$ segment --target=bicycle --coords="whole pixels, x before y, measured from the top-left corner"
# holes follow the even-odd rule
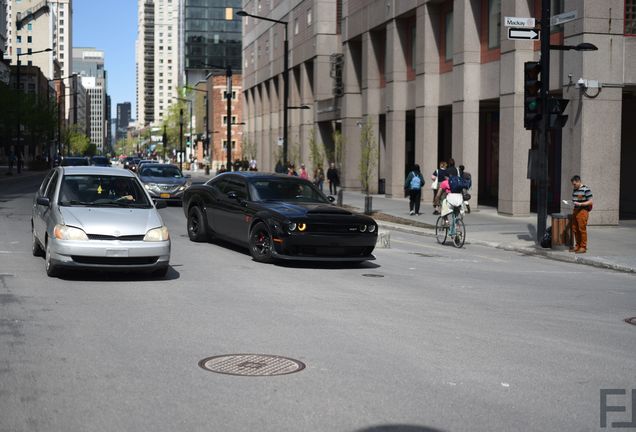
[[[463,247],[466,237],[466,229],[463,220],[463,214],[462,210],[463,202],[459,205],[455,205],[453,206],[449,204],[452,208],[452,212],[444,216],[439,216],[436,222],[435,230],[435,234],[438,244],[444,244],[449,236],[452,239],[453,245],[458,248]]]

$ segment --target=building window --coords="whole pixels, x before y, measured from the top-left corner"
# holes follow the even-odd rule
[[[440,10],[440,72],[443,73],[451,71],[453,67],[453,1],[447,1],[441,5]]]
[[[23,42],[22,41],[22,38],[19,34],[16,38],[16,42],[19,43]]]
[[[294,21],[294,33],[296,36],[299,32],[299,29],[298,18],[295,18]]]
[[[627,35],[632,35],[632,36],[636,35],[636,0],[625,0],[625,29],[624,33]]]
[[[225,116],[222,116],[222,123],[223,125],[227,125],[227,116],[223,115]],[[235,124],[237,123],[236,118],[236,116],[231,116],[231,124]]]
[[[32,23],[28,23],[27,25],[27,29],[28,31],[32,31]]]
[[[224,151],[225,150],[227,150],[227,140],[223,140],[222,143]],[[231,143],[232,149],[233,150],[234,150],[236,146],[236,141],[232,140],[232,145]]]
[[[32,36],[27,36],[27,43],[30,43],[28,44],[32,43]]]
[[[310,26],[311,26],[312,22],[312,10],[310,7],[307,11],[307,25]]]
[[[488,0],[488,49],[498,48],[500,45],[501,29],[501,0]]]

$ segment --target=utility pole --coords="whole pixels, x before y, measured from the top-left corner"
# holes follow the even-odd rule
[[[546,231],[547,215],[547,203],[548,163],[547,146],[550,131],[549,124],[550,117],[549,110],[549,101],[548,97],[550,85],[549,79],[550,75],[550,32],[551,0],[542,0],[541,17],[541,60],[540,58],[541,72],[540,105],[542,115],[540,119],[538,147],[537,151],[538,155],[537,206],[537,243],[540,243]]]

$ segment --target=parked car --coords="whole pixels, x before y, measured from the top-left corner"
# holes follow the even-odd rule
[[[33,256],[45,256],[45,270],[50,277],[57,276],[65,270],[78,268],[99,270],[152,272],[159,276],[164,276],[168,270],[171,244],[168,230],[157,210],[167,204],[159,202],[155,205],[135,175],[126,170],[90,166],[86,167],[58,167],[50,171],[37,191],[33,202],[31,223]]]
[[[374,220],[367,216],[356,214],[332,204],[333,198],[329,199],[309,181],[291,176],[253,172],[235,172],[221,174],[202,184],[193,185],[184,192],[183,208],[187,221],[187,231],[191,241],[204,242],[217,237],[240,245],[247,246],[254,260],[261,262],[272,262],[278,259],[295,260],[351,261],[358,262],[375,259],[372,254],[377,240],[377,226]]]
[[[170,164],[146,163],[140,165],[138,176],[144,186],[154,200],[164,200],[167,202],[182,203],[183,194],[190,184],[190,175],[183,175],[179,168]]]
[[[110,161],[107,157],[103,156],[96,155],[91,157],[90,165],[97,166],[107,167],[111,166],[111,162]]]
[[[88,158],[84,157],[74,157],[70,156],[68,157],[63,157],[60,165],[63,166],[89,166],[90,164]]]

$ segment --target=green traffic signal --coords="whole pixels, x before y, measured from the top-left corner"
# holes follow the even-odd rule
[[[529,129],[535,129],[538,127],[541,116],[541,112],[540,93],[542,84],[539,78],[541,70],[541,64],[538,62],[524,62],[524,128]]]

